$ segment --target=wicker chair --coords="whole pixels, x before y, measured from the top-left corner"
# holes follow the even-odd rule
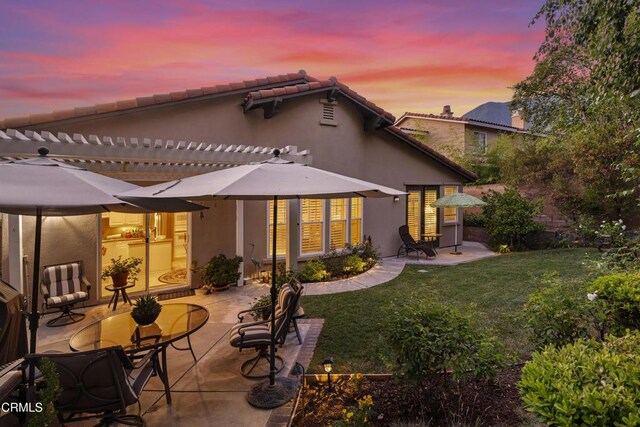
[[[41,287],[44,298],[43,302],[46,309],[57,308],[61,310],[61,314],[57,317],[48,321],[47,326],[62,326],[80,321],[86,316],[81,313],[72,312],[72,306],[77,303],[89,300],[89,293],[91,286],[84,274],[83,265],[82,261],[75,261],[70,263],[45,266],[42,274]],[[68,317],[71,321],[63,322],[59,322],[64,317]]]

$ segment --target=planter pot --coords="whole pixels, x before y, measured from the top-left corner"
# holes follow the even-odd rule
[[[160,312],[153,314],[144,314],[142,315],[138,314],[134,314],[132,311],[131,316],[135,322],[139,325],[144,326],[149,325],[155,322],[155,321],[158,317],[160,313]]]
[[[128,282],[129,272],[125,272],[114,275],[111,276],[115,289],[116,288],[118,288],[126,286]]]
[[[223,285],[219,285],[221,286],[216,285],[212,285],[210,289],[214,292],[218,292],[228,290],[230,286],[230,284],[227,284]]]

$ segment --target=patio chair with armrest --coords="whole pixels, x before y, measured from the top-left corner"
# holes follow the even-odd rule
[[[41,287],[44,298],[43,303],[46,309],[57,308],[61,310],[61,314],[57,317],[48,321],[47,326],[62,326],[80,321],[86,316],[81,313],[72,312],[72,307],[77,303],[89,300],[89,293],[91,286],[84,273],[82,260],[68,263],[45,266],[43,269]],[[67,322],[58,323],[65,316],[71,320]]]
[[[300,304],[300,299],[303,289],[304,288],[299,280],[292,278],[289,282],[282,286],[278,294],[276,308],[282,306],[282,301],[288,286],[298,294],[297,299],[297,306],[290,320],[290,326],[287,330],[287,333],[292,327],[294,330],[299,344],[302,344],[301,336],[297,322],[297,320],[304,318],[305,314],[304,310]],[[255,314],[261,312],[266,309],[271,310],[271,304],[265,304],[267,305],[258,306],[238,312],[238,317],[239,323],[242,323],[246,314],[252,314],[255,318]],[[287,334],[286,332],[280,343],[281,347],[286,339]]]
[[[116,346],[102,349],[71,353],[29,354],[26,359],[35,359],[37,364],[45,357],[55,364],[58,373],[62,394],[54,404],[60,424],[100,418],[100,425],[110,425],[114,423],[136,426],[144,426],[144,421],[140,415],[140,394],[152,375],[156,370],[157,350],[150,351],[135,363],[127,356],[122,347]],[[127,407],[138,402],[138,415],[127,414]]]
[[[258,354],[254,357],[245,361],[241,366],[241,373],[244,377],[252,379],[268,378],[268,373],[265,375],[252,375],[252,373],[260,361],[265,360],[268,364],[270,357],[269,349],[271,342],[271,318],[262,321],[246,323],[239,323],[232,328],[229,335],[230,345],[241,350],[250,348],[256,350]],[[298,299],[300,294],[300,290],[294,290],[292,286],[284,285],[278,299],[280,303],[276,306],[275,315],[275,343],[283,343],[289,328],[290,322],[297,306]],[[284,366],[284,360],[279,356],[275,354],[276,362],[276,369],[279,373]]]
[[[432,243],[421,241],[416,242],[409,232],[409,229],[407,225],[403,225],[399,227],[399,234],[402,241],[403,242],[397,252],[397,258],[404,252],[408,257],[410,252],[415,252],[417,260],[419,260],[420,252],[424,253],[427,259],[430,257],[435,257],[437,254],[434,249]]]

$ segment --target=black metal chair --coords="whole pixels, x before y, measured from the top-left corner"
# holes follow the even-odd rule
[[[252,379],[266,378],[268,374],[251,375],[261,360],[270,361],[271,328],[271,318],[263,321],[244,323],[239,323],[232,328],[229,335],[230,345],[241,350],[249,348],[256,350],[258,354],[241,365],[241,373],[244,377]],[[275,342],[282,345],[289,330],[292,317],[296,311],[302,287],[295,289],[293,285],[285,284],[278,295],[278,301],[275,314]],[[284,360],[276,354],[276,368],[278,373],[284,368]]]
[[[138,402],[138,412],[140,412],[140,394],[152,375],[156,372],[157,350],[150,351],[135,363],[129,358],[120,346],[102,349],[71,353],[31,354],[26,356],[26,360],[35,359],[38,365],[43,357],[48,359],[55,365],[58,372],[62,394],[54,404],[60,424],[99,418],[101,426],[116,423],[135,426],[144,426],[144,421],[140,415],[127,414],[127,407]]]
[[[437,254],[433,247],[432,243],[420,241],[418,242],[413,238],[409,232],[409,229],[407,225],[403,225],[399,227],[399,234],[402,241],[403,242],[397,252],[397,258],[403,253],[409,256],[409,252],[415,252],[417,260],[419,260],[420,252],[424,253],[427,259],[430,257],[435,257]]]
[[[83,265],[82,261],[75,261],[70,263],[51,265],[43,267],[41,286],[45,308],[58,308],[62,311],[59,316],[46,322],[48,326],[62,326],[80,321],[86,316],[81,313],[72,312],[72,307],[77,303],[89,300],[89,293],[91,286],[84,274]],[[64,316],[69,317],[70,321],[58,323]]]

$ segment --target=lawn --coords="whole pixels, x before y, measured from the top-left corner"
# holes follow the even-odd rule
[[[319,373],[321,360],[330,355],[334,356],[336,373],[388,373],[389,352],[386,343],[386,328],[398,305],[407,301],[434,300],[460,307],[462,311],[475,313],[473,317],[480,327],[487,329],[504,341],[507,347],[523,358],[531,351],[528,341],[527,334],[517,316],[531,292],[537,289],[540,283],[539,278],[546,273],[556,272],[560,277],[573,280],[586,276],[585,261],[596,256],[597,251],[585,249],[561,249],[508,254],[456,266],[407,266],[399,276],[388,283],[364,290],[335,294],[304,297],[303,304],[308,318],[324,318],[325,322],[309,371]]]

